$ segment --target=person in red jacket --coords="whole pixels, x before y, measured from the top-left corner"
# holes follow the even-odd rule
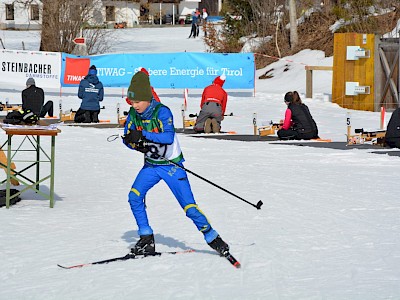
[[[224,74],[223,75],[216,77],[211,85],[207,86],[204,90],[202,94],[202,99],[200,105],[201,110],[197,118],[195,123],[194,130],[198,133],[220,133],[221,123],[224,118],[228,97],[226,92],[223,88],[226,78]]]

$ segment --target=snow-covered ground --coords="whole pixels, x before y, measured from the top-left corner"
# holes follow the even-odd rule
[[[62,131],[56,140],[55,208],[49,209],[49,201],[30,191],[22,194],[23,200],[9,209],[0,208],[0,299],[229,299],[276,299],[283,300],[342,299],[357,300],[400,299],[400,225],[399,180],[400,158],[363,149],[338,150],[326,148],[301,147],[271,142],[246,142],[199,138],[178,134],[186,160],[185,167],[253,203],[264,201],[263,209],[259,210],[189,174],[195,198],[215,228],[230,245],[231,251],[242,264],[242,269],[236,269],[213,252],[181,209],[165,184],[160,182],[146,197],[150,221],[154,230],[158,251],[196,249],[195,253],[172,256],[168,255],[68,270],[60,269],[56,264],[71,265],[125,255],[137,240],[136,225],[127,201],[127,195],[133,181],[143,162],[143,156],[126,148],[120,141],[108,142],[107,136],[120,133],[121,129],[101,129],[60,126]],[[285,111],[283,96],[288,90],[298,90],[304,98],[305,86],[304,64],[332,65],[332,60],[319,51],[304,50],[296,55],[281,60],[256,73],[260,75],[273,67],[274,79],[256,80],[256,96],[230,92],[227,112],[233,112],[233,116],[225,118],[222,129],[243,134],[253,134],[253,114],[257,113],[258,125],[282,119]],[[379,113],[346,110],[329,101],[331,90],[332,73],[321,71],[314,78],[314,99],[304,99],[318,125],[321,137],[344,142],[346,138],[346,116],[350,111],[353,128],[379,128]],[[113,51],[144,52],[206,51],[201,39],[187,39],[190,29],[186,27],[118,30],[119,42],[114,44]],[[28,50],[38,50],[40,32],[0,31],[0,36],[7,48],[19,49],[23,40]],[[128,109],[119,89],[106,89],[105,109],[101,111],[101,119],[116,120],[116,106],[119,102],[123,111]],[[163,102],[173,110],[176,127],[181,127],[182,91],[158,91]],[[189,91],[188,114],[199,112],[200,91]],[[63,110],[79,108],[80,101],[75,95],[67,93],[62,96]],[[20,91],[0,90],[0,99],[19,99]],[[53,99],[57,108],[59,97],[54,93],[46,98]],[[41,144],[48,150],[48,139],[42,138]],[[289,71],[282,71],[288,63]],[[3,132],[2,143],[7,138]],[[48,181],[42,188],[48,189]]]

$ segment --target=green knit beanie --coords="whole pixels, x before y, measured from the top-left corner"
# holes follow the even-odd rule
[[[152,99],[152,93],[150,85],[149,76],[144,73],[145,72],[139,71],[135,74],[134,74],[131,80],[130,86],[129,86],[127,95],[130,100],[135,101],[149,101],[149,103]]]

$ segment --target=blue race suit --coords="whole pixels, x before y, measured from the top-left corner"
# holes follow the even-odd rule
[[[153,99],[149,107],[141,114],[137,113],[132,107],[127,118],[124,133],[127,134],[131,130],[142,130],[143,137],[147,140],[146,144],[153,150],[145,154],[145,163],[143,167],[139,172],[133,184],[128,197],[131,209],[136,220],[139,229],[138,235],[151,235],[153,231],[149,224],[144,202],[144,198],[147,192],[162,179],[166,183],[178,201],[180,205],[186,214],[194,223],[199,231],[202,232],[207,243],[213,241],[219,234],[214,230],[203,212],[198,208],[193,195],[187,175],[186,171],[162,158],[157,156],[160,155],[178,164],[183,167],[184,160],[175,131],[172,114],[169,108],[158,102]],[[134,149],[135,145],[127,144],[129,148]]]

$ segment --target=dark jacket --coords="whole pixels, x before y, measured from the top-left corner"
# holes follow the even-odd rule
[[[301,134],[310,134],[314,137],[318,137],[318,129],[316,124],[310,113],[309,109],[308,108],[305,104],[292,104],[294,103],[290,104],[288,108],[290,109],[292,113],[293,129],[297,131]]]
[[[78,96],[82,101],[80,108],[84,110],[96,111],[100,110],[100,106],[99,102],[103,100],[104,95],[104,91],[103,86],[96,75],[88,75],[83,79],[82,79],[80,83],[78,92]]]
[[[400,108],[398,108],[393,112],[387,127],[386,134],[385,136],[386,142],[395,142],[399,143],[400,139]]]
[[[44,102],[44,93],[43,89],[40,88],[35,86],[36,85],[31,85],[31,86],[22,91],[22,109],[25,110],[29,109],[38,116],[40,116],[40,113],[42,109]]]
[[[312,131],[314,134],[314,138],[319,138],[318,135],[318,129],[317,125],[310,112],[308,106],[303,103],[302,102],[301,106],[306,115],[309,122],[311,122],[312,126]]]

